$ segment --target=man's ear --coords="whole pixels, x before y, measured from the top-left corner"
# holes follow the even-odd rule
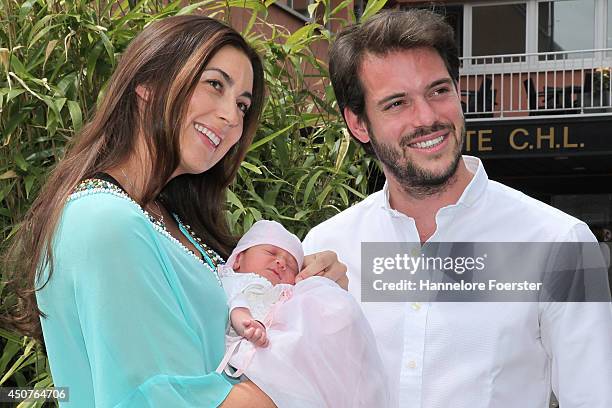
[[[242,257],[243,253],[241,251],[236,257],[232,266],[232,269],[235,271],[239,271],[240,267],[240,261]]]
[[[136,88],[136,93],[140,99],[141,98],[144,101],[148,102],[149,100],[150,91],[149,90],[146,86],[142,85],[138,85]]]
[[[366,125],[364,121],[357,116],[354,112],[347,107],[344,107],[344,116],[348,126],[351,132],[360,142],[364,143],[368,143],[370,140],[369,133]]]

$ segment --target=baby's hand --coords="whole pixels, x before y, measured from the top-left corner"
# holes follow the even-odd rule
[[[268,340],[265,326],[258,321],[253,319],[248,320],[244,320],[243,323],[244,328],[243,337],[245,338],[256,346],[261,347],[267,347],[270,341]]]

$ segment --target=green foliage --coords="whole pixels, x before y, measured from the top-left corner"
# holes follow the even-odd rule
[[[326,66],[312,51],[314,45],[326,44],[331,34],[322,24],[310,23],[291,34],[282,27],[260,20],[255,26],[261,33],[263,24],[272,35],[264,37],[254,32],[245,34],[263,56],[267,82],[268,96],[262,122],[254,142],[240,171],[233,192],[229,197],[229,219],[236,233],[241,234],[255,221],[263,218],[277,220],[301,237],[313,226],[337,213],[365,195],[367,186],[367,174],[370,163],[358,145],[352,142],[338,113]],[[328,18],[334,18],[341,8],[328,13]]]
[[[204,1],[184,7],[182,1],[139,0],[110,1],[50,0],[0,0],[0,235],[2,251],[53,166],[63,155],[66,144],[89,118],[121,54],[131,39],[149,23],[169,15],[199,12],[231,21],[229,7],[248,8],[252,16],[242,32],[264,57],[268,95],[262,123],[228,198],[228,215],[233,231],[239,235],[255,221],[263,218],[278,220],[301,237],[313,226],[342,210],[366,195],[368,172],[372,163],[351,140],[337,111],[325,64],[313,52],[313,47],[325,48],[331,35],[328,22],[347,24],[339,15],[354,16],[348,1],[331,6],[329,0],[320,0],[309,10],[320,17],[293,33],[269,21],[267,10],[272,1]],[[44,353],[30,340],[0,329],[0,386],[49,386],[52,381]],[[380,6],[381,2],[369,2],[368,13]]]

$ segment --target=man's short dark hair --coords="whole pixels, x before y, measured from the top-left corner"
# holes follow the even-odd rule
[[[344,108],[347,107],[362,120],[368,120],[365,116],[365,103],[363,86],[359,78],[359,73],[365,54],[371,54],[382,56],[394,51],[407,50],[419,47],[430,47],[435,49],[443,60],[451,78],[457,83],[459,76],[459,64],[458,51],[452,27],[446,22],[443,16],[430,10],[422,9],[411,9],[406,11],[392,10],[384,10],[378,13],[363,23],[350,26],[341,31],[337,36],[330,50],[329,61],[330,76],[340,111],[344,118]]]

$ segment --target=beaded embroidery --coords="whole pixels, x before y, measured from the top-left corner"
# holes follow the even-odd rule
[[[185,252],[193,257],[201,264],[210,269],[220,286],[222,285],[221,281],[218,275],[217,266],[224,262],[223,258],[215,251],[207,245],[198,237],[193,233],[190,226],[181,222],[179,218],[175,215],[175,219],[188,233],[204,252],[208,258],[212,261],[213,265],[210,265],[168,232],[164,224],[159,221],[143,208],[120,188],[113,183],[103,180],[94,178],[87,179],[79,183],[67,200],[69,202],[83,196],[98,193],[108,193],[126,199],[138,208],[147,218],[152,224],[154,229],[178,246]]]

